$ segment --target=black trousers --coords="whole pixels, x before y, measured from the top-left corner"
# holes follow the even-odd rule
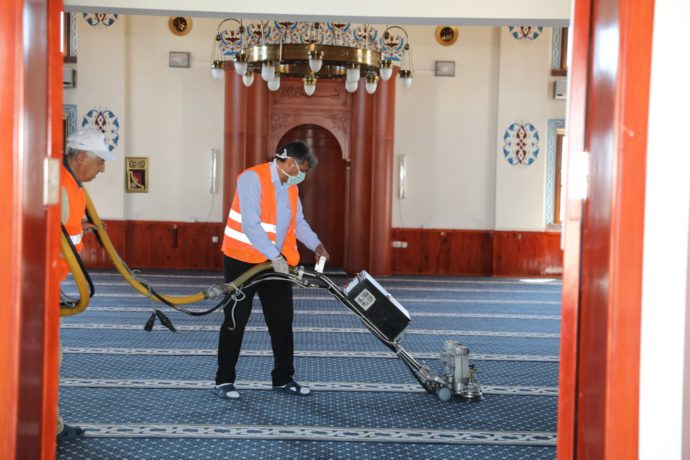
[[[292,328],[293,318],[293,307],[292,284],[288,281],[265,281],[243,290],[246,297],[236,304],[234,312],[234,325],[232,317],[232,301],[225,309],[225,318],[220,330],[218,346],[218,367],[216,375],[216,384],[234,383],[236,378],[236,366],[239,356],[245,328],[251,313],[252,303],[255,293],[259,295],[265,320],[270,336],[274,359],[274,367],[271,374],[273,386],[283,385],[291,381],[294,371],[293,361],[294,351],[293,332]],[[225,282],[232,281],[255,265],[224,256],[224,274]]]

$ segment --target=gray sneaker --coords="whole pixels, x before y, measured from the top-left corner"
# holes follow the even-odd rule
[[[235,388],[233,383],[226,383],[219,385],[215,385],[213,390],[216,395],[222,399],[227,399],[236,400],[240,398],[240,394]]]
[[[57,434],[57,442],[64,441],[73,441],[80,437],[84,436],[85,430],[78,426],[72,426],[64,423],[63,430]]]
[[[273,386],[273,390],[278,391],[282,393],[287,394],[298,396],[309,396],[311,393],[309,388],[300,385],[292,379],[290,382],[284,385],[280,386]]]

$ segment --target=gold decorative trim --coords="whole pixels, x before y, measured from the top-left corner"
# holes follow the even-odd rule
[[[180,36],[186,35],[191,31],[192,27],[192,21],[191,17],[184,17],[179,16],[175,17],[169,17],[168,24],[170,31],[174,34]]]
[[[438,43],[443,46],[449,46],[454,44],[457,40],[459,36],[459,32],[457,26],[451,26],[445,25],[443,26],[438,26],[435,31],[435,38]]]
[[[321,70],[314,75],[318,78],[345,78],[348,63],[358,63],[365,71],[378,69],[381,59],[381,52],[374,50],[331,45],[322,47],[315,44],[285,44],[281,45],[273,45],[253,46],[248,51],[247,61],[251,64],[255,65],[264,61],[271,61],[278,62],[280,57],[292,64],[280,64],[279,71],[282,76],[300,76],[312,73],[308,69],[308,52],[313,51],[323,53],[323,60],[332,63],[323,65]]]
[[[147,157],[126,157],[125,161],[126,165],[125,172],[125,178],[126,192],[131,193],[144,193],[148,192],[148,167],[149,165]]]

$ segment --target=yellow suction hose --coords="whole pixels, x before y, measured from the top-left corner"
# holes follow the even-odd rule
[[[141,294],[152,299],[161,302],[158,298],[151,293],[151,289],[137,279],[123,262],[114,247],[92,202],[88,193],[85,190],[86,200],[86,210],[87,216],[96,229],[97,234],[103,247],[108,254],[115,267],[122,277],[136,290]],[[273,268],[270,262],[265,263],[256,265],[241,275],[230,283],[212,286],[205,290],[188,296],[178,296],[160,295],[164,300],[175,305],[179,305],[195,303],[233,293],[244,283],[258,273]]]
[[[83,312],[88,306],[90,299],[90,294],[87,280],[85,275],[73,250],[64,233],[62,233],[60,242],[61,246],[61,250],[64,258],[73,275],[79,294],[79,302],[72,307],[64,306],[60,306],[60,316],[71,316]]]

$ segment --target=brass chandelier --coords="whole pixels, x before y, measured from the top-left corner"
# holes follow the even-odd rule
[[[404,89],[411,86],[414,71],[407,32],[401,26],[387,26],[381,34],[376,28],[365,24],[277,21],[263,21],[246,25],[240,20],[232,18],[222,20],[218,26],[211,54],[211,73],[214,79],[223,79],[225,61],[232,61],[236,72],[241,75],[244,85],[248,87],[252,85],[256,74],[260,74],[271,92],[280,89],[280,76],[299,78],[303,79],[305,93],[310,96],[314,94],[318,79],[344,79],[347,92],[355,92],[358,88],[360,80],[364,80],[367,93],[372,94],[376,91],[379,79],[388,81],[392,76],[394,63],[400,67],[399,78]]]

